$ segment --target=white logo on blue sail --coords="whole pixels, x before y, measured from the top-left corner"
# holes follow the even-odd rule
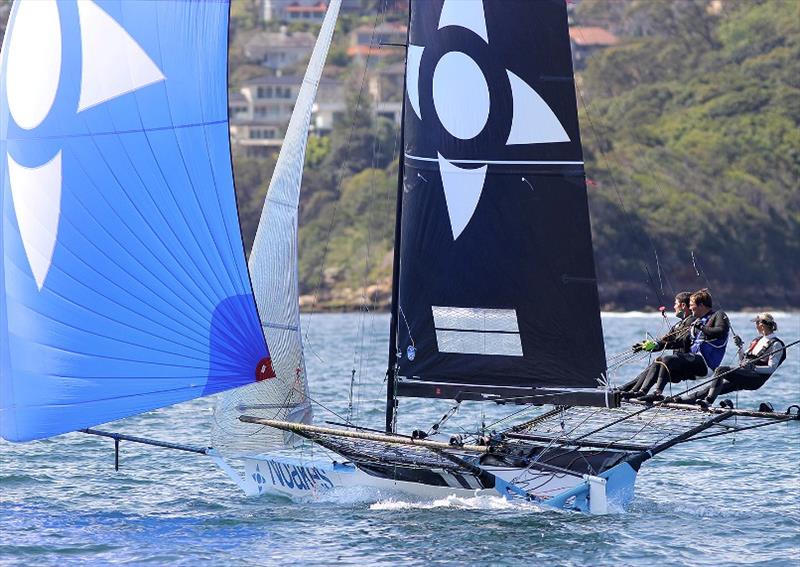
[[[450,51],[442,56],[435,68],[433,78],[433,103],[441,124],[452,136],[464,140],[473,139],[483,131],[487,123],[491,106],[489,88],[483,72],[473,59],[461,51]],[[535,90],[516,74],[506,69],[510,82],[513,101],[512,123],[506,145],[511,145],[568,142],[570,138],[553,111]],[[439,165],[453,239],[457,239],[469,223],[475,211],[483,190],[488,163],[478,159],[460,160],[438,154],[437,159]],[[458,26],[472,31],[489,45],[489,39],[482,1],[468,2],[444,0],[438,27]],[[419,119],[423,120],[419,96],[419,74],[424,46],[409,45],[407,61],[407,92],[411,107]],[[460,167],[455,163],[464,161],[483,166],[469,169]]]
[[[9,37],[5,83],[9,111],[17,126],[36,135],[35,131],[47,118],[56,100],[62,74],[62,41],[60,17],[56,0],[40,0],[36,2],[20,2],[15,5]],[[77,0],[81,33],[81,74],[80,93],[76,111],[80,112],[165,79],[161,71],[142,48],[121,25],[91,0]],[[51,266],[56,244],[61,209],[62,173],[62,151],[58,150],[42,163],[22,165],[9,152],[6,156],[12,199],[24,250],[38,288],[42,289]]]

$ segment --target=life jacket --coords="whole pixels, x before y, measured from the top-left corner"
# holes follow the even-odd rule
[[[702,356],[707,366],[711,370],[715,370],[721,363],[724,357],[728,339],[728,334],[721,338],[710,340],[705,338],[703,332],[693,331],[698,333],[693,336],[692,344],[690,350],[691,352]],[[705,325],[708,321],[716,312],[712,310],[699,319],[701,325]]]
[[[755,354],[750,352],[762,337],[757,337],[752,341],[750,346],[745,354],[745,360],[751,360],[756,359],[754,363],[757,366],[767,366],[769,361],[770,356],[762,356],[767,352],[769,352],[775,343],[779,343],[782,350],[780,352],[780,358],[776,369],[786,360],[786,352],[785,343],[776,337],[769,339],[765,348]]]

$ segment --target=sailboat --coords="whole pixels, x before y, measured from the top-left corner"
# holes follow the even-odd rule
[[[493,493],[564,509],[601,513],[630,501],[639,465],[675,444],[740,428],[703,433],[734,417],[753,418],[757,426],[797,419],[797,415],[623,404],[608,383],[589,226],[586,191],[564,3],[558,0],[492,2],[440,0],[411,1],[395,254],[385,432],[313,426],[297,299],[297,208],[311,109],[341,0],[331,0],[269,189],[251,257],[246,263],[237,216],[228,133],[227,84],[227,2],[38,1],[14,3],[0,61],[0,249],[0,437],[18,443],[76,431],[141,443],[208,455],[248,494],[302,495],[338,487],[373,486],[423,495]],[[396,432],[396,416],[408,396],[494,403],[551,405],[537,417],[502,431],[444,441]],[[227,448],[199,448],[94,429],[97,425],[223,391],[215,416],[215,439]],[[312,462],[280,455],[306,439],[334,453],[330,459]],[[244,477],[229,461],[243,461]]]
[[[245,476],[230,475],[249,494],[274,493],[301,497],[338,487],[373,487],[433,498],[450,495],[497,494],[559,508],[599,514],[626,507],[633,498],[636,474],[643,463],[678,443],[740,430],[723,422],[732,418],[753,420],[755,427],[798,419],[797,413],[775,414],[728,409],[703,411],[677,404],[642,405],[622,402],[608,380],[591,238],[586,187],[565,3],[561,0],[503,1],[411,0],[410,5],[402,137],[397,196],[392,306],[387,373],[385,432],[349,425],[335,429],[269,417],[272,406],[239,397],[218,407],[230,437],[252,442],[265,432],[283,431],[309,440],[334,454],[327,461],[280,457],[266,441],[237,455],[245,464]],[[547,405],[552,408],[504,430],[436,440],[421,431],[437,431],[442,422],[404,436],[395,431],[402,398],[453,399],[456,409],[463,402]],[[270,186],[261,227],[268,226],[273,190]],[[266,264],[254,251],[249,267]]]

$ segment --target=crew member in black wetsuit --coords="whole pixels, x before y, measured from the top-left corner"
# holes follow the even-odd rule
[[[694,292],[690,298],[690,309],[694,318],[690,326],[689,337],[691,341],[689,352],[664,356],[658,370],[653,393],[639,397],[643,401],[663,401],[662,391],[668,382],[674,383],[706,376],[709,370],[714,370],[720,365],[725,353],[730,325],[727,315],[721,310],[714,311],[712,307],[712,298],[707,289]],[[652,384],[645,384],[643,389],[647,391]]]
[[[678,403],[696,403],[704,407],[710,406],[719,395],[741,390],[756,390],[763,386],[786,358],[785,344],[775,334],[777,323],[770,313],[760,313],[754,320],[759,336],[755,337],[747,348],[743,349],[743,344],[740,337],[734,335],[734,341],[738,347],[739,367],[732,370],[729,366],[720,366],[716,369],[713,380],[705,387],[674,399]]]
[[[689,327],[693,319],[689,306],[691,293],[687,292],[680,292],[675,296],[674,305],[674,312],[679,321],[669,329],[669,331],[656,341],[643,341],[632,346],[632,351],[637,352],[644,350],[650,352],[657,352],[673,348],[673,354],[680,352],[688,352],[692,341],[688,341],[689,333]],[[661,357],[658,357],[635,378],[620,388],[623,398],[629,398],[643,395],[647,392],[642,390],[645,384],[655,383],[657,374],[662,361]]]

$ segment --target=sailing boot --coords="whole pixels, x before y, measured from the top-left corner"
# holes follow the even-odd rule
[[[639,399],[644,402],[653,402],[665,400],[661,392],[656,391],[654,393],[642,396]]]

